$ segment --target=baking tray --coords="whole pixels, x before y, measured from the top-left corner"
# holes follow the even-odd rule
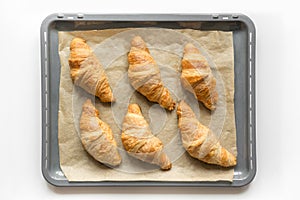
[[[255,27],[250,18],[242,14],[198,14],[192,15],[170,14],[151,14],[121,15],[77,14],[67,14],[60,13],[50,15],[43,20],[41,27],[41,77],[42,121],[42,173],[45,179],[51,184],[57,186],[171,186],[238,187],[247,185],[254,179],[256,172],[256,109],[255,105],[256,101],[255,92],[255,51],[256,39]],[[196,182],[132,181],[110,181],[88,182],[69,182],[64,175],[60,168],[58,142],[58,116],[59,94],[60,61],[58,53],[58,31],[64,31],[87,30],[135,27],[145,27],[149,26],[149,22],[158,22],[151,24],[151,27],[172,28],[170,29],[183,28],[188,28],[185,23],[185,27],[181,27],[178,22],[195,22],[190,24],[199,23],[198,30],[210,30],[233,31],[235,90],[235,113],[238,157],[237,158],[237,164],[234,169],[234,173],[233,182],[222,181],[212,182]]]

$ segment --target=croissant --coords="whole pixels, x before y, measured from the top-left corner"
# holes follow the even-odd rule
[[[169,110],[173,110],[176,104],[172,98],[168,89],[164,86],[162,82],[158,65],[156,63],[152,57],[145,43],[141,37],[137,36],[133,38],[131,44],[131,48],[128,57],[129,67],[128,72],[128,76],[131,84],[137,91],[143,95],[150,101],[159,103],[161,106]]]
[[[136,104],[130,104],[128,107],[128,111],[124,119],[122,129],[122,133],[121,137],[123,145],[128,154],[142,161],[158,165],[161,169],[166,170],[171,169],[172,165],[169,159],[163,150],[163,145],[159,138],[156,137],[152,134],[148,124],[144,118],[141,112],[140,107]]]
[[[85,90],[89,93],[98,97],[99,97],[100,101],[105,102],[111,102],[115,101],[106,75],[102,66],[90,48],[83,39],[79,38],[75,38],[71,41],[70,48],[70,55],[69,59],[70,73],[72,80],[75,85],[79,86]]]
[[[177,111],[178,120],[178,124],[181,134],[182,142],[184,147],[189,154],[189,155],[202,161],[210,164],[214,164],[226,167],[235,166],[236,164],[236,157],[224,148],[222,147],[220,143],[216,137],[210,129],[203,125],[197,120],[195,115],[191,108],[183,101],[181,101],[178,106]]]
[[[187,43],[184,49],[184,53],[182,61],[182,66],[181,81],[184,87],[189,91],[194,94],[197,99],[204,104],[204,106],[210,110],[215,110],[218,99],[218,94],[216,90],[216,80],[213,75],[206,59],[194,45],[190,43]]]
[[[105,164],[112,166],[118,166],[121,162],[121,157],[118,151],[116,142],[113,135],[112,131],[108,124],[99,119],[99,111],[95,108],[90,99],[87,99],[82,107],[82,112],[80,120],[80,136],[83,146],[88,153],[98,161]]]

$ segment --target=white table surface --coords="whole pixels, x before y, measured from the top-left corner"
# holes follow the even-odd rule
[[[294,199],[299,198],[299,175],[300,160],[299,151],[300,133],[299,129],[300,121],[299,95],[300,77],[300,44],[299,35],[300,27],[297,1],[275,1],[276,3],[265,2],[261,0],[242,1],[236,0],[193,1],[189,0],[179,1],[120,1],[108,0],[80,1],[74,0],[65,2],[61,0],[41,1],[24,1],[10,0],[0,2],[0,82],[1,94],[0,103],[1,109],[0,128],[1,132],[0,145],[1,162],[0,167],[1,178],[0,183],[0,199],[130,199],[182,199],[186,198],[201,199],[274,199]],[[258,172],[255,179],[248,187],[236,189],[216,188],[56,188],[47,184],[41,173],[41,143],[40,46],[39,30],[41,22],[47,15],[58,12],[107,13],[240,13],[248,15],[255,23],[257,31],[257,141]]]

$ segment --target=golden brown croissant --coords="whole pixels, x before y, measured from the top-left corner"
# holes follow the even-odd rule
[[[99,61],[93,53],[90,47],[86,44],[85,40],[79,38],[75,38],[71,41],[70,48],[70,56],[69,58],[70,74],[73,82],[77,85],[84,89],[89,93],[99,97],[102,102],[113,102],[114,100],[113,94],[109,85],[107,77],[104,70]]]
[[[183,101],[181,101],[178,106],[177,110],[178,120],[178,125],[181,133],[183,146],[191,156],[207,163],[214,164],[226,167],[228,167],[236,165],[236,157],[224,148],[221,145],[216,137],[211,131],[210,129],[203,125],[197,120],[195,115],[191,108]]]
[[[121,162],[121,157],[118,151],[117,145],[115,140],[111,129],[108,124],[99,119],[99,113],[92,103],[90,99],[87,99],[82,107],[82,112],[80,120],[80,135],[82,144],[86,151],[98,161],[102,163],[107,164],[111,166],[118,166]]]
[[[173,110],[176,104],[172,98],[168,89],[164,86],[162,82],[158,65],[156,63],[152,57],[145,43],[141,37],[137,36],[132,39],[131,45],[131,49],[128,55],[128,60],[129,64],[128,75],[131,85],[139,92],[143,95],[150,101],[159,103],[163,107],[169,110]]]
[[[172,165],[167,156],[163,151],[163,145],[159,138],[156,137],[152,134],[148,124],[144,118],[141,112],[140,107],[136,104],[130,104],[128,107],[128,111],[124,118],[122,130],[122,137],[121,135],[123,145],[128,154],[142,161],[154,164],[159,165],[161,169],[166,170],[170,169]]]
[[[216,80],[213,75],[206,59],[194,45],[190,43],[187,43],[184,49],[184,53],[182,61],[182,68],[181,81],[184,87],[189,91],[194,94],[197,99],[201,102],[210,110],[215,110],[218,99],[218,94],[216,90]]]

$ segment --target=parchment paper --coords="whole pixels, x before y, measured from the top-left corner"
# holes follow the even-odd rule
[[[219,138],[222,145],[236,155],[236,135],[234,109],[234,76],[232,32],[210,31],[201,31],[189,29],[182,29],[178,30],[151,28],[141,29],[117,29],[90,31],[59,32],[59,52],[61,63],[58,133],[59,151],[61,169],[69,181],[103,181],[107,180],[126,181],[138,180],[159,181],[216,181],[220,180],[233,181],[233,168],[225,168],[207,164],[190,157],[183,149],[177,124],[176,110],[169,112],[162,108],[157,104],[149,102],[146,98],[134,91],[128,81],[127,72],[128,67],[127,54],[130,49],[130,41],[136,35],[140,35],[146,42],[152,55],[160,67],[162,79],[165,85],[171,92],[174,99],[178,102],[183,99],[192,107],[200,122],[211,128]],[[173,165],[172,169],[168,171],[162,171],[156,166],[148,164],[128,156],[124,150],[120,137],[123,118],[129,102],[140,104],[145,119],[149,122],[153,134],[160,138],[164,144],[166,153],[172,161]],[[70,78],[68,61],[70,41],[75,37],[80,37],[86,40],[104,67],[117,101],[113,104],[103,103],[93,96],[88,94],[81,88],[74,86]],[[112,169],[96,161],[83,149],[79,136],[79,122],[82,105],[86,98],[91,98],[100,113],[100,118],[111,126],[122,157],[122,162],[120,166]],[[191,42],[200,49],[203,54],[207,57],[217,81],[217,87],[219,98],[216,111],[211,113],[188,92],[182,88],[180,82],[181,60],[184,46],[187,42]]]

